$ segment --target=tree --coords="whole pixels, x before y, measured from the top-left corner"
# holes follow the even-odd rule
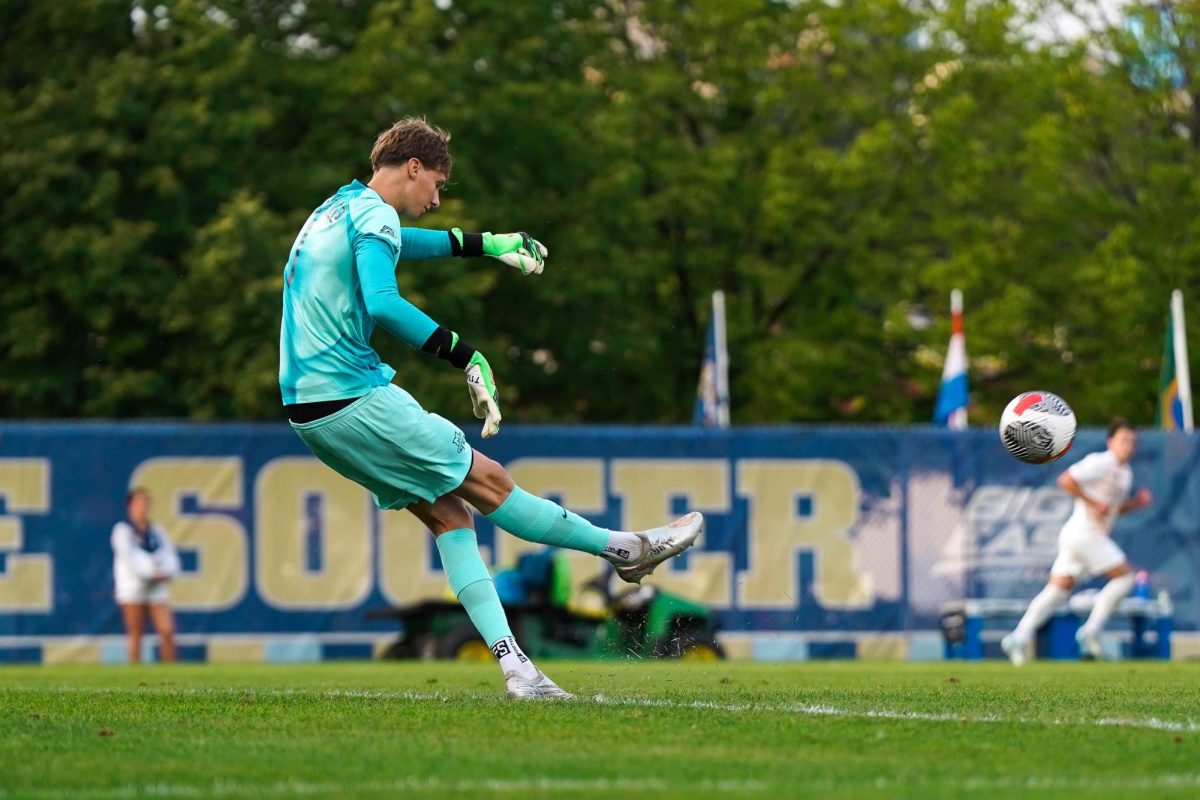
[[[453,133],[454,173],[441,210],[419,226],[531,231],[552,248],[546,275],[525,280],[489,261],[402,265],[397,278],[406,297],[483,349],[497,369],[507,420],[682,422],[690,415],[711,289],[727,292],[735,421],[924,422],[931,416],[948,330],[948,290],[965,289],[976,420],[994,418],[1013,393],[1041,386],[1064,394],[1087,424],[1118,414],[1150,421],[1169,289],[1196,295],[1198,100],[1193,83],[1198,23],[1179,6],[1133,8],[1129,18],[1098,22],[1082,39],[1052,38],[1009,2],[693,0],[537,0],[501,7],[485,0],[367,0],[337,4],[217,0],[148,4],[102,0],[0,2],[0,268],[8,280],[0,299],[0,416],[279,417],[275,372],[279,277],[289,242],[311,209],[344,182],[367,177],[369,144],[378,131],[405,114],[422,114]],[[444,416],[467,417],[462,378],[379,334],[376,343],[404,385]],[[1055,13],[1085,12],[1091,0],[1072,0]]]

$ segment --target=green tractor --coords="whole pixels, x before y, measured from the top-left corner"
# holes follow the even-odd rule
[[[569,604],[571,590],[568,564],[561,552],[546,550],[522,555],[514,567],[496,574],[496,585],[513,631],[524,650],[534,659],[679,658],[713,661],[726,657],[716,637],[717,625],[714,613],[707,607],[646,584],[614,595],[610,590],[614,569],[607,563],[602,573],[584,585],[585,592],[594,592],[603,603],[596,611],[574,609]],[[446,600],[429,600],[409,607],[371,611],[367,617],[375,619],[387,618],[399,620],[400,636],[383,652],[383,658],[430,658],[490,661],[492,655],[459,603]]]

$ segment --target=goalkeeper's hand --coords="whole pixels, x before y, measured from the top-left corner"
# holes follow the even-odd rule
[[[518,269],[525,275],[542,273],[545,259],[548,255],[548,250],[544,245],[524,232],[501,234],[483,233],[483,250],[485,255],[495,258],[510,266]]]
[[[484,420],[481,437],[488,439],[498,433],[502,417],[499,409],[498,396],[491,367],[485,357],[480,352],[474,352],[465,370],[470,395],[475,417]]]
[[[455,256],[477,256],[484,255],[495,258],[519,270],[525,275],[542,273],[545,260],[548,256],[548,249],[541,243],[524,232],[496,234],[486,232],[481,234],[465,233],[460,229],[456,228],[450,230],[451,240],[451,253]]]

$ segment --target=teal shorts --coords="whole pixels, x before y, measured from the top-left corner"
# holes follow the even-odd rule
[[[425,411],[408,392],[389,383],[373,389],[350,405],[326,417],[307,423],[291,425],[302,440],[322,462],[342,475],[368,489],[380,509],[400,509],[422,500],[431,502],[459,487],[472,466],[473,452],[460,428],[438,415]]]

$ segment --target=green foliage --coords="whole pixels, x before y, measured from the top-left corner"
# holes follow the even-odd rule
[[[0,416],[142,416],[278,418],[276,363],[279,275],[289,242],[311,208],[352,177],[367,177],[367,153],[376,132],[404,114],[420,114],[451,131],[456,166],[442,208],[417,226],[530,231],[552,250],[545,276],[525,279],[488,261],[403,264],[398,277],[403,294],[485,351],[497,372],[507,420],[687,421],[712,289],[726,290],[735,422],[929,420],[948,334],[948,291],[964,289],[975,421],[991,420],[1016,391],[1043,386],[1066,396],[1087,424],[1116,413],[1151,422],[1169,290],[1197,297],[1200,106],[1191,90],[1200,22],[1173,9],[1133,8],[1141,27],[1099,27],[1077,42],[1037,40],[1013,3],[723,0],[618,2],[377,0],[349,3],[69,0],[0,0],[0,318]],[[376,343],[403,383],[431,409],[459,419],[469,415],[460,376],[380,335]]]

